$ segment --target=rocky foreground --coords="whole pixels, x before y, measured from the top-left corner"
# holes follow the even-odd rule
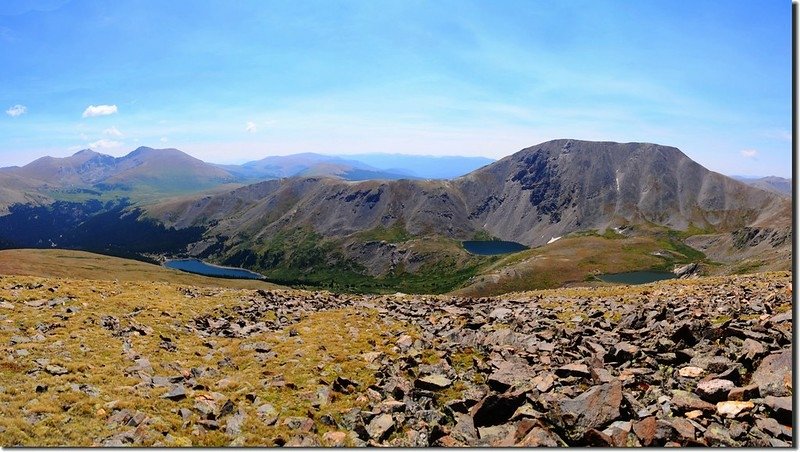
[[[9,277],[0,278],[0,445],[195,446],[245,445],[252,446],[465,446],[792,446],[792,289],[790,272],[753,275],[690,279],[643,286],[553,290],[479,299],[404,295],[363,297],[292,291],[258,291],[196,288],[175,285]]]

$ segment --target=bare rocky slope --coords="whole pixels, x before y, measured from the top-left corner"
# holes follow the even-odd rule
[[[614,446],[680,446],[787,447],[793,446],[791,273],[784,272],[671,281],[642,286],[540,291],[485,298],[417,296],[354,296],[317,292],[214,289],[159,283],[99,281],[0,276],[0,445],[5,446],[440,446]]]

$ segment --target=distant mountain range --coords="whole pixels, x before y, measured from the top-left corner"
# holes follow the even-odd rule
[[[236,177],[227,171],[190,156],[176,149],[156,149],[141,147],[123,157],[117,158],[85,149],[65,158],[42,157],[24,166],[0,168],[0,184],[3,196],[0,200],[0,210],[7,209],[9,205],[24,200],[41,204],[51,202],[55,200],[101,196],[105,193],[121,194],[139,199],[158,199],[164,194],[191,193],[238,181]]]
[[[217,165],[233,174],[246,179],[256,179],[290,177],[296,176],[307,177],[323,177],[327,176],[338,177],[345,180],[358,180],[381,179],[387,180],[408,179],[448,179],[461,176],[495,161],[482,157],[444,156],[430,156],[395,154],[383,154],[377,153],[352,155],[347,158],[311,153],[302,153],[285,156],[272,156],[238,165]]]
[[[790,179],[775,176],[759,177],[752,177],[735,175],[730,177],[752,186],[765,190],[784,195],[791,196],[792,194],[792,180]]]
[[[645,143],[595,142],[561,139],[535,145],[492,163],[477,158],[360,155],[343,158],[312,154],[272,157],[239,165],[213,165],[174,149],[141,148],[119,159],[87,150],[63,159],[45,157],[25,166],[0,169],[0,206],[5,205],[11,214],[0,217],[0,247],[71,247],[124,254],[190,256],[257,270],[286,285],[309,284],[344,290],[408,290],[433,292],[453,289],[485,271],[497,272],[493,259],[468,254],[460,245],[461,240],[498,238],[537,247],[574,234],[605,234],[642,237],[661,249],[637,248],[624,240],[626,252],[642,257],[630,261],[629,266],[665,255],[663,265],[713,255],[715,262],[733,265],[747,257],[747,268],[788,268],[791,262],[791,199],[707,170],[674,147]],[[429,176],[458,173],[472,167],[469,173],[442,181]],[[606,265],[610,255],[598,255],[586,265]]]
[[[0,168],[0,211],[6,210],[10,204],[30,202],[44,204],[59,199],[72,199],[79,195],[92,196],[107,194],[126,194],[135,200],[148,202],[164,196],[197,192],[231,184],[243,185],[264,180],[288,177],[329,177],[352,181],[375,179],[385,180],[457,177],[493,161],[480,157],[443,157],[385,154],[364,154],[357,157],[372,162],[375,166],[370,165],[361,160],[307,153],[284,156],[273,156],[239,165],[221,165],[204,162],[176,149],[157,149],[141,147],[124,156],[117,158],[86,149],[64,158],[42,157],[24,166]]]

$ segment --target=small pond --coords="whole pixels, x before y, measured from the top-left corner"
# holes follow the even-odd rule
[[[632,285],[649,283],[662,280],[672,279],[677,278],[675,274],[670,272],[652,271],[633,271],[627,272],[599,275],[598,279],[605,282],[627,284]]]
[[[528,249],[528,247],[519,243],[510,241],[502,241],[496,240],[494,241],[465,241],[462,243],[465,250],[472,254],[481,255],[497,255],[517,252]]]
[[[164,266],[168,268],[180,270],[185,272],[215,277],[242,279],[265,279],[263,275],[245,269],[212,265],[196,259],[180,259],[176,260],[165,261]]]

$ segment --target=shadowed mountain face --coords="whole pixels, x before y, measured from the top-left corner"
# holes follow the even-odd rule
[[[149,211],[165,222],[182,227],[214,223],[211,232],[232,238],[243,233],[249,237],[268,236],[282,230],[307,227],[323,237],[339,237],[378,227],[400,226],[413,235],[433,234],[458,239],[467,239],[482,231],[499,238],[536,246],[569,232],[647,223],[683,230],[692,227],[717,231],[728,231],[790,212],[788,202],[772,194],[757,190],[722,175],[708,171],[675,148],[643,143],[614,143],[556,140],[528,148],[460,178],[449,181],[368,181],[355,183],[316,178],[264,182],[212,197],[156,206]]]

